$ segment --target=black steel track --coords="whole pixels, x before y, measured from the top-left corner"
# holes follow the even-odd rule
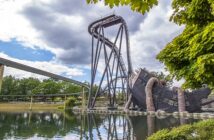
[[[122,65],[125,65],[123,60],[121,56],[119,56],[119,52],[118,48],[114,45],[114,43],[109,40],[109,39],[105,37],[101,34],[98,33],[98,29],[101,25],[102,26],[105,28],[121,23],[125,26],[125,30],[127,37],[126,35],[127,47],[127,52],[128,68],[128,73],[131,74],[133,70],[132,67],[130,52],[129,38],[128,33],[128,29],[126,23],[122,17],[121,16],[111,15],[106,17],[95,21],[90,24],[88,28],[88,32],[97,39],[100,35],[100,40],[103,42],[109,47],[114,50],[114,54],[115,52],[119,59],[119,60]],[[126,68],[123,67],[123,71],[127,71]],[[101,39],[104,38],[104,41]]]

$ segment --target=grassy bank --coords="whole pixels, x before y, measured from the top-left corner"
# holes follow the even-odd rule
[[[26,102],[22,103],[23,102],[19,103],[21,102],[13,102],[11,103],[0,103],[0,111],[23,111],[30,110],[30,102]],[[33,103],[32,106],[32,110],[57,110],[59,106],[63,106],[63,104],[58,104],[42,103]]]

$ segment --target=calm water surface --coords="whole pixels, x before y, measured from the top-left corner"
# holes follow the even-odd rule
[[[25,139],[30,140],[47,140],[51,139],[56,140],[77,140],[81,139],[86,140],[109,140],[116,139],[124,140],[122,139],[131,140],[143,140],[149,135],[150,135],[158,130],[165,128],[169,128],[175,126],[185,123],[191,123],[198,120],[187,119],[183,120],[172,117],[163,118],[159,118],[146,116],[135,116],[113,115],[102,115],[90,114],[84,115],[74,114],[70,112],[62,112],[64,113],[56,112],[39,112],[35,113],[31,112],[20,112],[14,113],[0,112],[0,140],[21,140]]]

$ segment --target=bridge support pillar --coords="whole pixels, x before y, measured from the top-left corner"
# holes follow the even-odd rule
[[[0,91],[1,93],[3,79],[4,69],[4,65],[0,64]]]

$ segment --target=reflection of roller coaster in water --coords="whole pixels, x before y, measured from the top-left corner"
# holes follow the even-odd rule
[[[126,95],[125,98],[126,102],[125,109],[128,109],[131,103],[138,106],[138,109],[145,110],[147,109],[146,100],[146,96],[149,94],[146,94],[145,89],[149,82],[153,77],[149,72],[143,69],[138,70],[137,72],[133,72],[131,61],[130,52],[129,39],[127,26],[123,18],[115,15],[111,15],[98,20],[97,20],[89,25],[88,30],[92,37],[92,49],[91,72],[91,85],[89,98],[88,103],[88,108],[92,108],[95,106],[96,98],[104,94],[104,93],[108,94],[109,100],[109,108],[115,108],[116,104],[116,94],[120,92]],[[170,112],[177,111],[178,109],[178,90],[172,90],[167,87],[160,85],[157,78],[156,83],[151,84],[152,99],[154,104],[155,111],[159,109]],[[204,88],[191,92],[184,91],[184,102],[186,110],[190,112],[200,111],[202,104],[201,100],[208,97],[211,92],[208,88]],[[111,32],[110,27],[117,31],[115,35],[112,35],[112,30]],[[99,85],[94,93],[93,88],[95,85]],[[117,88],[120,87],[120,90]]]
[[[95,139],[100,140],[110,140],[114,139],[119,140],[143,140],[155,132],[162,129],[172,127],[178,126],[178,125],[186,123],[191,123],[196,120],[188,119],[184,119],[182,120],[178,118],[171,117],[163,118],[159,119],[154,116],[141,116],[113,115],[107,114],[109,115],[101,116],[93,114],[87,114],[81,116],[81,120],[80,139],[87,139],[91,140]]]
[[[126,140],[133,139],[130,137],[133,137],[133,130],[131,124],[127,121],[127,117],[123,116],[108,115],[104,116],[99,116],[99,117],[94,114],[87,114],[80,117],[82,117],[81,121],[83,126],[81,130],[82,131],[81,135],[82,134],[81,138],[90,139],[101,139],[99,140],[105,139],[109,139],[107,140],[114,139],[128,139]]]

